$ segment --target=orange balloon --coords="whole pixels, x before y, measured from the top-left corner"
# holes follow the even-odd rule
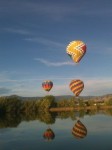
[[[71,42],[70,42],[66,49],[67,54],[72,58],[74,62],[78,63],[82,58],[85,54],[86,52],[86,44],[84,42],[80,41],[73,41]]]
[[[43,82],[42,85],[42,86],[44,90],[49,92],[52,88],[53,86],[53,82],[49,80],[47,80]]]

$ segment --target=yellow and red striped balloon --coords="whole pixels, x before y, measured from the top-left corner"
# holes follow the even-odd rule
[[[71,90],[75,95],[75,96],[79,96],[83,89],[84,89],[84,85],[83,81],[82,81],[78,79],[74,80],[71,81],[69,86]]]
[[[72,132],[72,133],[74,136],[75,137],[79,139],[81,139],[85,137],[86,137],[87,133],[87,130],[83,123],[82,123],[79,119],[73,127]]]
[[[52,88],[53,86],[53,82],[49,80],[47,80],[43,82],[42,85],[42,86],[44,90],[49,92]]]
[[[86,52],[86,44],[84,42],[80,41],[73,41],[71,42],[70,42],[66,49],[67,54],[72,58],[74,62],[78,63],[82,58],[85,54]]]

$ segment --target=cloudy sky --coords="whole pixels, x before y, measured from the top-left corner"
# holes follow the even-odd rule
[[[85,87],[80,96],[98,95],[102,95],[112,93],[112,0],[9,0],[0,0],[0,96],[16,94],[20,96],[45,96],[46,92],[42,88],[42,82],[45,80],[52,80],[54,84],[50,94],[55,96],[58,95],[73,95],[69,88],[69,84],[72,79],[79,79],[83,80]],[[87,46],[87,52],[79,64],[75,64],[66,53],[66,48],[69,43],[69,42],[76,40],[82,40]]]

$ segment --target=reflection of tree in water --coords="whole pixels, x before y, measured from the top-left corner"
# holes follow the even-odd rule
[[[63,112],[58,112],[57,114],[57,118],[64,119],[71,118],[72,120],[76,120],[76,116],[74,111],[68,111],[70,112],[66,111],[68,112],[64,111],[65,112],[61,111]]]
[[[0,128],[14,127],[17,127],[21,121],[21,117],[16,115],[8,114],[4,116],[1,116],[0,119]]]
[[[75,113],[76,117],[80,118],[84,118],[85,114],[86,114],[86,110],[82,109],[78,111],[75,111]]]
[[[47,124],[54,124],[57,117],[58,118],[64,119],[69,118],[73,119],[71,120],[76,120],[75,112],[71,111],[72,112],[66,112],[54,113],[46,112],[42,111],[44,112],[32,113],[28,113],[30,114],[25,113],[21,113],[17,115],[14,115],[10,114],[4,115],[0,117],[0,128],[13,127],[17,127],[21,121],[25,121],[38,120]]]
[[[15,127],[16,127],[23,121],[25,121],[38,120],[47,124],[51,124],[55,123],[55,114],[52,114],[48,112],[42,112],[44,113],[34,114],[36,113],[28,114],[23,113],[25,114],[12,115],[14,114],[7,114],[0,116],[0,128]]]
[[[36,112],[24,113],[26,112],[17,114],[14,115],[13,113],[0,114],[0,128],[15,127],[16,127],[23,121],[25,121],[38,120],[47,124],[54,124],[56,119],[57,118],[64,119],[71,118],[72,120],[76,120],[78,118],[84,118],[85,115],[90,115],[88,116],[95,115],[98,113],[101,113],[112,116],[112,109],[108,109],[106,110],[89,110],[83,111],[85,110],[78,111],[62,112],[52,113],[48,111],[44,112],[46,111],[42,111],[35,113]]]
[[[85,112],[85,110],[83,109],[79,111],[79,118],[84,118]]]
[[[104,114],[111,116],[112,116],[112,109],[106,109],[108,110],[104,111]]]
[[[90,116],[94,115],[98,113],[98,110],[96,109],[90,109],[92,110],[88,109],[85,114],[85,115],[89,115]]]
[[[38,120],[47,124],[51,124],[55,123],[55,118],[56,118],[55,114],[47,112],[42,112],[38,114]]]

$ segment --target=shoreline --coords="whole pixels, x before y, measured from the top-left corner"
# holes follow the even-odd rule
[[[74,111],[87,110],[95,110],[100,109],[98,110],[103,109],[111,109],[112,107],[112,106],[88,106],[84,107],[75,107],[77,108],[71,107],[66,107],[54,108],[50,108],[49,111],[51,112],[55,112],[68,111]]]

